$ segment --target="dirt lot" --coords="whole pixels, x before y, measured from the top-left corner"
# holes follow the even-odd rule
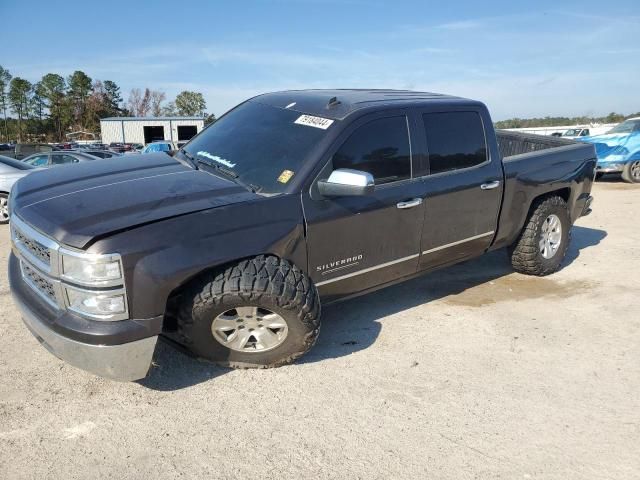
[[[595,213],[578,221],[564,270],[548,278],[531,278],[512,273],[505,252],[496,252],[474,261],[324,310],[322,335],[314,350],[300,363],[276,370],[232,371],[201,363],[161,344],[156,353],[157,366],[144,382],[124,384],[110,382],[72,368],[48,354],[24,328],[10,297],[5,273],[0,278],[0,478],[322,478],[382,478],[625,479],[640,478],[640,231],[640,188],[607,181],[595,186]],[[0,269],[5,272],[9,242],[8,227],[0,228]]]

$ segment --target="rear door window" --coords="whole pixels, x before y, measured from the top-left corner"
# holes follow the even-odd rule
[[[356,129],[333,156],[333,169],[345,168],[364,171],[372,174],[376,184],[383,184],[411,178],[411,162],[409,136],[406,116],[399,116],[374,120]]]
[[[475,112],[445,112],[423,114],[423,120],[426,134],[430,168],[430,175],[469,168],[486,162],[488,158],[483,126],[479,114]]]

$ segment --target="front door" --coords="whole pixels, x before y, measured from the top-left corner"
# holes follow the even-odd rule
[[[344,168],[365,171],[373,175],[376,184],[374,193],[365,196],[320,198],[312,192],[303,194],[303,203],[307,228],[308,267],[312,279],[325,299],[356,293],[416,272],[418,263],[424,208],[421,196],[424,187],[412,178],[412,164],[408,118],[405,110],[391,114],[376,114],[359,120],[341,136],[336,148],[329,152],[327,164],[317,179],[326,179],[333,169]]]
[[[493,158],[487,146],[482,117],[478,111],[451,111],[447,112],[424,112],[419,115],[428,153],[428,174],[423,177],[425,189],[425,217],[421,245],[420,269],[426,269],[480,255],[490,246],[496,231],[503,187],[502,161],[496,153]]]

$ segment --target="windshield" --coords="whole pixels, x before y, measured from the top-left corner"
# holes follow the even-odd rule
[[[315,117],[302,115],[298,112],[266,105],[250,100],[236,108],[221,118],[188,143],[183,149],[197,160],[204,161],[233,172],[245,184],[257,186],[257,193],[266,194],[281,193],[300,169],[310,151],[324,136],[332,121]]]
[[[29,164],[4,156],[0,156],[0,164],[3,164],[19,170],[30,170],[36,167]]]
[[[613,128],[607,133],[630,133],[640,131],[640,120],[627,120]]]

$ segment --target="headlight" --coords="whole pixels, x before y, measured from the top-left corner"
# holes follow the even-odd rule
[[[123,291],[105,292],[95,292],[86,290],[82,290],[67,286],[65,286],[65,292],[68,303],[68,309],[89,317],[99,320],[111,321],[123,319],[126,315],[127,311],[126,298]]]
[[[120,257],[116,254],[106,255],[98,255],[82,253],[78,253],[66,250],[61,250],[61,275],[63,279],[80,285],[91,286],[109,286],[120,285],[124,282],[122,265]]]

